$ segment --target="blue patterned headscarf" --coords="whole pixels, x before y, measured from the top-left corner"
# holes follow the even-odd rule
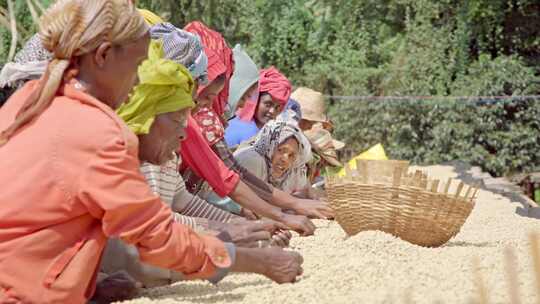
[[[295,100],[291,98],[290,97],[285,107],[285,110],[290,110],[294,112],[294,114],[293,119],[294,119],[298,122],[302,119],[302,115],[301,108],[300,104]]]
[[[199,36],[178,28],[169,23],[160,23],[153,26],[150,30],[151,39],[162,39],[163,43],[163,49],[166,58],[172,60],[185,66],[190,72],[192,77],[200,82],[198,84],[205,85],[208,81],[207,75],[208,63],[208,59],[205,53]]]

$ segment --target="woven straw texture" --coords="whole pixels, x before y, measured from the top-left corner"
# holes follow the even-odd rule
[[[384,231],[411,243],[426,247],[437,247],[443,245],[458,233],[473,209],[475,199],[478,189],[467,186],[460,182],[454,192],[449,192],[452,180],[442,182],[436,179],[432,180],[419,170],[413,173],[408,173],[408,161],[388,161],[358,160],[355,169],[346,168],[347,173],[345,177],[329,177],[326,181],[327,194],[331,206],[335,212],[337,221],[347,234],[351,236],[363,231],[374,230]]]

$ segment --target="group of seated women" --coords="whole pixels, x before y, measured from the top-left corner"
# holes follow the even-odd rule
[[[313,235],[316,228],[310,218],[331,219],[334,213],[312,186],[325,166],[339,166],[335,151],[343,145],[331,138],[332,123],[325,117],[323,94],[301,87],[291,96],[291,83],[274,67],[260,70],[240,46],[231,49],[221,35],[200,22],[193,22],[180,29],[151,12],[137,9],[130,0],[58,0],[42,16],[39,32],[30,39],[12,62],[5,64],[0,75],[0,86],[17,89],[0,109],[0,180],[2,184],[0,218],[0,303],[83,303],[89,300],[104,302],[131,297],[141,288],[170,284],[179,280],[204,279],[217,283],[231,271],[261,274],[278,283],[292,283],[303,273],[300,253],[281,249],[288,246],[293,230],[301,236]]]

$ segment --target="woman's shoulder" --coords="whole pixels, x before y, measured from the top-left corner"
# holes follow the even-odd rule
[[[131,152],[136,152],[138,148],[138,139],[119,116],[110,107],[89,95],[83,92],[77,92],[71,86],[61,98],[67,98],[66,103],[59,100],[56,103],[59,108],[59,113],[64,113],[70,117],[74,125],[74,130],[87,140],[99,146],[114,142],[126,147]]]
[[[56,96],[47,110],[41,114],[43,120],[41,123],[45,129],[50,128],[54,129],[60,134],[63,142],[68,146],[76,145],[78,150],[86,150],[90,153],[100,151],[114,149],[114,150],[123,149],[125,153],[136,155],[138,150],[138,139],[129,129],[119,116],[117,116],[113,109],[93,97],[82,91],[78,90],[72,86],[66,86],[60,94]]]

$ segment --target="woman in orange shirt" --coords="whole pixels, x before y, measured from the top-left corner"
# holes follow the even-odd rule
[[[114,111],[127,97],[136,79],[136,68],[146,59],[149,40],[148,28],[129,0],[60,0],[47,11],[42,20],[40,36],[46,49],[54,54],[41,80],[29,82],[0,109],[0,182],[3,186],[0,197],[0,303],[83,303],[93,294],[97,270],[107,238],[113,236],[137,247],[142,261],[182,273],[188,278],[220,279],[228,269],[260,273],[278,282],[292,282],[301,271],[301,257],[294,253],[286,253],[277,249],[236,249],[214,237],[199,235],[172,220],[171,210],[152,193],[139,171],[137,138]]]

